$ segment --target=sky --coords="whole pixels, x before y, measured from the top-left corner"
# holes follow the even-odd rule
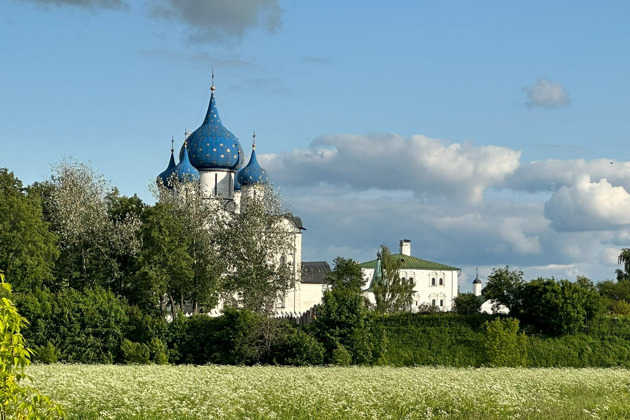
[[[469,291],[477,269],[483,282],[496,266],[523,270],[525,279],[548,277],[573,279],[582,274],[596,281],[614,278],[620,248],[630,247],[630,82],[630,46],[630,2],[550,1],[439,1],[173,0],[4,0],[0,2],[0,167],[8,167],[26,185],[49,178],[52,165],[71,158],[91,165],[125,195],[137,194],[148,203],[155,202],[149,187],[168,164],[172,137],[179,148],[186,130],[194,131],[202,122],[210,96],[211,75],[214,68],[218,108],[223,124],[237,136],[249,157],[252,133],[256,132],[257,156],[290,210],[303,219],[303,261],[332,261],[337,255],[363,262],[374,259],[381,243],[397,251],[400,239],[411,239],[413,256],[461,268],[460,291]]]

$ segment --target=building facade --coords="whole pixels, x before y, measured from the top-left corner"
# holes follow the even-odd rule
[[[400,242],[399,253],[391,255],[400,260],[399,276],[403,282],[412,282],[413,286],[413,299],[411,311],[416,312],[424,306],[433,306],[443,311],[451,311],[453,304],[453,299],[458,295],[458,277],[461,272],[459,268],[414,257],[411,254],[411,241],[403,238]],[[380,266],[380,261],[377,259],[360,264],[364,279],[364,290],[369,290],[376,271]],[[374,303],[374,298],[372,292],[366,292],[369,301]]]

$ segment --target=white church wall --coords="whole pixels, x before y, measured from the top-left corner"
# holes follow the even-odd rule
[[[221,197],[226,198],[232,198],[233,196],[234,175],[233,171],[227,170],[220,170],[207,171],[200,171],[200,187],[203,198]]]

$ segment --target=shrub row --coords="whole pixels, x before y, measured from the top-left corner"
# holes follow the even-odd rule
[[[534,367],[610,367],[615,366],[630,367],[630,316],[602,317],[591,322],[583,333],[558,337],[524,336],[514,321],[489,315],[427,314],[405,314],[364,317],[360,328],[341,327],[337,320],[335,330],[321,320],[307,326],[300,327],[288,321],[271,319],[246,310],[226,309],[224,316],[213,318],[203,315],[180,317],[168,324],[163,318],[149,316],[103,289],[89,289],[82,292],[70,290],[57,293],[42,290],[16,297],[17,308],[31,323],[24,333],[29,346],[37,350],[37,358],[43,362],[108,363],[272,364],[291,365],[334,364],[383,364],[396,366],[437,365],[449,366],[522,365]]]

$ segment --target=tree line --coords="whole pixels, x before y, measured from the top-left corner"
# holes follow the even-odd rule
[[[455,300],[453,314],[445,314],[428,305],[418,314],[409,313],[413,286],[399,279],[397,261],[386,247],[382,247],[378,272],[370,286],[377,303],[372,307],[364,296],[362,271],[356,262],[340,257],[336,259],[314,322],[304,327],[268,317],[276,299],[294,286],[289,264],[276,256],[291,251],[285,230],[275,228],[287,216],[278,196],[270,191],[239,214],[227,217],[215,201],[206,204],[184,184],[176,191],[156,189],[156,204],[148,205],[136,196],[124,197],[91,167],[75,162],[56,164],[49,179],[25,187],[8,169],[0,169],[0,268],[14,287],[16,305],[30,323],[24,334],[40,360],[92,363],[170,363],[386,364],[519,365],[552,365],[558,360],[569,360],[566,355],[548,356],[569,345],[597,348],[597,343],[608,342],[622,358],[630,341],[630,326],[624,316],[630,315],[630,250],[622,249],[617,279],[595,283],[581,276],[573,282],[544,277],[525,282],[522,272],[507,267],[494,269],[480,297],[461,293]],[[510,309],[509,315],[480,315],[479,307],[486,299]],[[225,303],[223,316],[212,318],[202,314],[221,301]],[[180,316],[185,306],[198,315]],[[602,365],[615,363],[593,358]]]

